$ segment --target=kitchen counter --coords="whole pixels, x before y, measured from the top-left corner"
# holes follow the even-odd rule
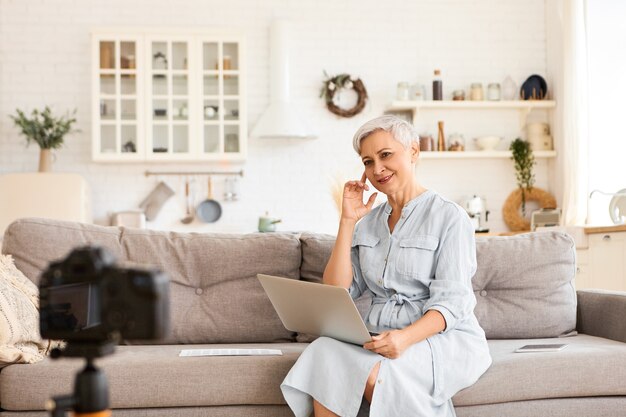
[[[587,234],[605,233],[622,232],[626,232],[626,223],[621,225],[601,226],[592,226],[594,227],[586,226],[584,228],[584,233]]]

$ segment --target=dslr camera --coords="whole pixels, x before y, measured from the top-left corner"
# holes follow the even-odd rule
[[[122,339],[159,339],[165,337],[169,330],[169,280],[165,273],[151,269],[127,269],[116,267],[114,257],[102,247],[82,247],[74,250],[63,260],[51,263],[42,276],[40,283],[40,332],[44,339],[61,339],[68,342],[68,347],[74,345],[98,345],[118,342]]]

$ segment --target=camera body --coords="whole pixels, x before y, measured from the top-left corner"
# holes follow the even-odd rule
[[[95,344],[123,339],[159,339],[165,337],[169,330],[169,280],[166,274],[160,271],[151,269],[128,269],[116,267],[114,257],[102,247],[82,247],[74,250],[63,260],[51,263],[42,276],[40,284],[40,332],[44,339],[61,339],[73,343]]]

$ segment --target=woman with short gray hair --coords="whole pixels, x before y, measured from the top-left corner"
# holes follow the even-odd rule
[[[323,276],[324,284],[347,288],[354,299],[367,295],[373,300],[365,317],[366,324],[379,332],[361,347],[326,337],[318,338],[306,348],[281,385],[284,397],[297,417],[309,417],[313,411],[316,417],[337,416],[352,417],[369,407],[369,416],[407,416],[454,417],[452,396],[460,390],[473,384],[490,367],[491,359],[484,332],[473,313],[476,302],[470,281],[476,269],[474,230],[467,215],[461,207],[419,184],[413,173],[419,154],[418,135],[410,124],[392,115],[385,115],[365,123],[354,135],[353,146],[365,166],[361,180],[349,181],[344,186],[341,217],[337,238]],[[370,188],[367,181],[387,196],[387,202],[373,208],[376,192],[364,204],[363,193]]]

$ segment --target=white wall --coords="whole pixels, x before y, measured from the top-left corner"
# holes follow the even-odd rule
[[[283,219],[280,230],[307,230],[336,233],[337,212],[330,194],[331,176],[360,177],[361,166],[351,147],[351,136],[361,123],[382,113],[393,97],[397,81],[429,83],[433,68],[443,69],[445,95],[458,88],[468,88],[471,82],[501,82],[509,73],[519,85],[529,74],[546,72],[546,52],[544,0],[521,1],[517,0],[439,0],[391,1],[353,0],[335,1],[302,0],[226,1],[192,0],[105,0],[0,0],[0,173],[36,170],[38,148],[27,148],[8,117],[16,108],[29,109],[51,105],[59,112],[77,107],[80,132],[67,138],[65,147],[56,154],[55,170],[82,173],[91,185],[94,216],[99,223],[105,223],[110,212],[136,207],[159,179],[143,177],[144,170],[245,169],[239,202],[224,202],[224,216],[216,224],[182,226],[178,221],[184,211],[181,181],[167,180],[180,193],[168,203],[152,228],[207,231],[255,231],[258,216],[266,212]],[[90,28],[101,26],[141,26],[235,28],[246,33],[248,64],[248,113],[251,128],[267,104],[269,96],[268,37],[272,17],[287,18],[292,24],[292,42],[297,52],[292,55],[291,98],[320,137],[307,141],[250,139],[248,160],[241,166],[197,164],[97,164],[90,161]],[[507,230],[501,219],[501,207],[507,195],[516,187],[511,160],[423,160],[418,172],[421,183],[456,201],[475,193],[486,197],[492,216],[492,230]],[[351,119],[341,119],[327,111],[318,97],[324,70],[332,74],[347,72],[363,78],[371,100],[363,113]],[[447,133],[458,131],[468,137],[490,133],[507,134],[507,142],[519,134],[516,114],[468,114],[447,125]],[[548,178],[548,162],[539,159],[536,169],[537,185],[555,193]],[[205,191],[204,180],[199,177],[198,202]],[[436,133],[434,122],[419,128]],[[217,196],[221,195],[221,183],[216,183]]]

